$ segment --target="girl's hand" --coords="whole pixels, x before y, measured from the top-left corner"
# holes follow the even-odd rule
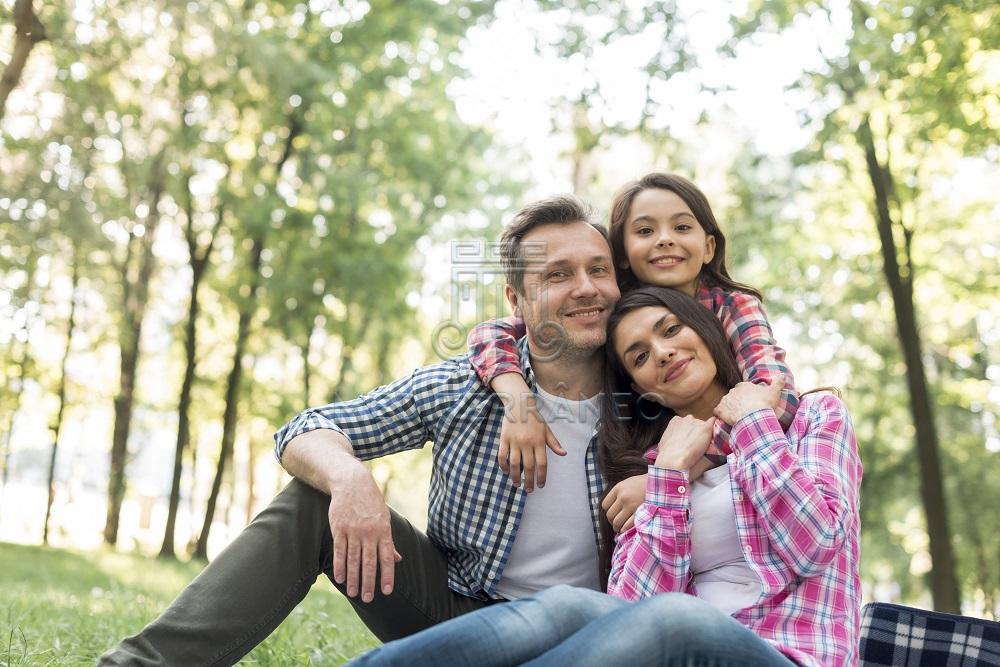
[[[654,465],[670,469],[687,471],[704,456],[712,438],[715,417],[705,420],[689,415],[684,417],[675,416],[670,420],[659,442],[658,448],[659,452]]]
[[[647,475],[643,474],[627,478],[616,484],[606,495],[601,505],[615,533],[619,533],[634,524],[634,514],[645,499]]]
[[[523,470],[524,488],[526,492],[532,492],[537,482],[538,489],[544,487],[547,474],[547,461],[546,446],[558,455],[563,457],[566,453],[538,411],[532,394],[523,399],[516,399],[506,411],[501,428],[498,462],[502,470],[509,475],[514,486],[519,486]]]
[[[714,414],[720,419],[731,426],[745,416],[759,409],[768,409],[773,410],[779,405],[781,392],[785,383],[784,375],[773,379],[770,385],[755,384],[747,382],[740,382],[726,394],[715,409]]]

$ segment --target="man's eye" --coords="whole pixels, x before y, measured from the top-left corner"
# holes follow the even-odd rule
[[[567,276],[566,272],[561,271],[557,271],[549,274],[549,279],[562,279]]]
[[[591,271],[594,273],[607,273],[607,268],[602,266],[598,266],[600,267],[596,267]]]

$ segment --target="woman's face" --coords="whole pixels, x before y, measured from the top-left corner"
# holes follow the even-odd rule
[[[638,193],[632,201],[623,233],[623,241],[626,257],[626,266],[642,284],[672,287],[694,297],[702,267],[712,259],[715,249],[715,238],[707,235],[688,205],[674,192],[659,188],[649,188]]]
[[[614,352],[632,379],[632,390],[672,409],[679,415],[696,414],[704,411],[704,406],[719,397],[715,396],[717,367],[702,338],[692,329],[679,321],[671,311],[664,307],[642,307],[629,312],[621,320],[613,332]],[[713,403],[708,409],[710,416]]]

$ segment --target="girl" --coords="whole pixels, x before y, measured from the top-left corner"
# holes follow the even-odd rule
[[[772,383],[784,377],[784,386],[775,413],[784,429],[790,424],[798,403],[791,374],[784,362],[784,351],[776,345],[757,290],[732,280],[725,265],[725,240],[706,197],[694,183],[678,175],[654,172],[624,185],[613,200],[610,213],[610,236],[621,294],[643,285],[671,287],[696,298],[720,319],[743,378],[753,383]],[[524,335],[523,323],[516,317],[479,324],[469,335],[470,361],[483,383],[491,387],[503,401],[507,412],[502,428],[498,462],[516,487],[520,484],[522,467],[526,492],[532,491],[535,485],[544,486],[546,470],[546,446],[559,455],[566,454],[535,409],[533,395],[524,380],[515,341]],[[641,477],[611,489],[604,503],[615,531],[625,527],[642,497],[645,481]],[[717,461],[729,453],[728,428],[719,423],[707,455]]]

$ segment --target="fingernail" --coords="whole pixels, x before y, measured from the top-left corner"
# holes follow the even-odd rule
[[[373,594],[370,592],[365,592],[362,598],[364,602],[371,602],[373,598]]]
[[[355,597],[357,594],[357,590],[353,588],[348,588],[348,596],[351,597]]]
[[[385,585],[382,587],[382,591],[384,595],[388,595],[392,593],[392,586],[388,585]]]

